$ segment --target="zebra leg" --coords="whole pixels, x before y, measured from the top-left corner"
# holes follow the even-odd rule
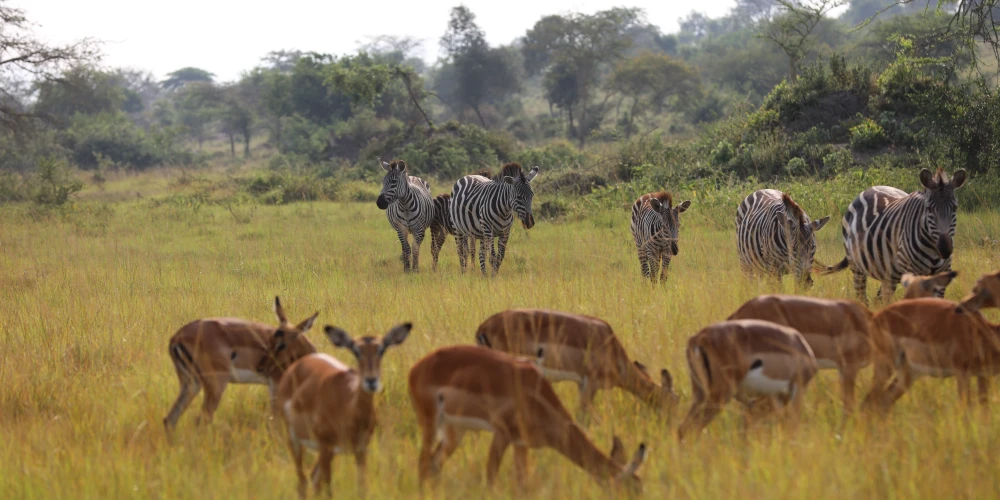
[[[433,261],[432,270],[436,271],[438,263],[439,255],[445,241],[447,233],[444,229],[436,226],[431,228],[431,235],[432,239],[431,244],[432,257]]]
[[[497,273],[502,262],[504,260],[506,245],[508,241],[510,233],[509,231],[503,233],[498,237],[497,246],[497,254],[493,267],[494,275]]]
[[[660,284],[664,283],[667,279],[668,273],[668,269],[671,259],[669,252],[664,252],[661,254],[662,264],[660,278]]]
[[[413,237],[412,256],[412,270],[415,272],[419,272],[419,255],[422,242],[426,235],[426,228],[412,233]]]
[[[638,256],[641,268],[641,271],[644,278],[651,278],[648,262],[646,258],[646,255],[644,251],[640,249],[638,252]]]
[[[881,300],[883,304],[889,304],[892,300],[895,290],[898,284],[899,279],[891,276],[887,281],[882,281],[881,292]]]
[[[460,234],[456,234],[455,237],[459,259],[462,274],[466,273],[469,244],[469,238]]]
[[[652,251],[648,249],[645,254],[645,259],[647,263],[648,271],[648,276],[651,281],[655,283],[657,275],[659,274],[659,256]]]
[[[866,296],[867,278],[866,273],[862,270],[858,270],[852,269],[853,277],[853,282],[856,295],[859,301],[868,306],[867,294]]]
[[[487,272],[486,261],[487,255],[492,255],[493,243],[493,239],[491,234],[488,231],[480,241],[480,252],[479,259],[481,270],[483,276],[488,276]],[[489,248],[486,247],[488,243]]]
[[[476,243],[477,243],[475,238],[470,238],[467,242],[467,248],[472,262],[475,262],[476,258]]]
[[[408,237],[407,233],[403,230],[397,230],[397,234],[402,246],[402,254],[401,259],[403,264],[404,272],[409,272],[410,268],[410,255],[411,249],[408,241]]]

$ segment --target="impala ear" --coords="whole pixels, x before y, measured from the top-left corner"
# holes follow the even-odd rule
[[[623,443],[618,436],[613,436],[613,440],[611,449],[609,453],[610,459],[623,467],[627,462],[627,458]]]
[[[398,345],[404,342],[408,336],[412,328],[412,323],[409,322],[398,325],[391,330],[383,337],[382,346],[383,352],[388,346]]]
[[[274,312],[278,320],[281,324],[285,324],[289,322],[288,321],[284,310],[281,304],[278,296],[276,296],[274,303]]]
[[[318,310],[310,317],[298,324],[296,328],[300,334],[305,333],[312,328],[314,322],[318,315]]]
[[[661,385],[664,390],[667,390],[672,392],[673,388],[673,382],[672,377],[670,373],[667,369],[661,369]]]
[[[329,340],[334,346],[349,349],[357,356],[359,353],[354,341],[344,330],[330,325],[325,325],[324,331]]]
[[[915,278],[914,274],[910,273],[905,273],[900,279],[900,283],[904,289],[908,288],[913,282]]]
[[[646,366],[638,361],[633,361],[634,366],[642,372],[648,374],[648,370]]]

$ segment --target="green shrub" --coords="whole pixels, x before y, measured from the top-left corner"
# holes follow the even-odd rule
[[[271,172],[237,179],[237,184],[242,191],[256,198],[264,204],[283,204],[298,201],[335,200],[340,186],[339,181],[333,178],[321,178],[314,174],[298,175],[289,173]]]
[[[713,166],[720,166],[726,164],[735,157],[735,151],[731,143],[727,140],[723,139],[711,150],[711,162]]]
[[[870,118],[864,118],[860,124],[850,128],[850,144],[853,149],[858,150],[875,149],[884,145],[887,141],[886,135],[882,127]]]
[[[83,183],[72,177],[67,166],[63,160],[48,157],[40,160],[37,166],[38,172],[38,184],[35,189],[33,199],[37,204],[45,206],[61,206],[66,204],[72,196],[83,189]]]
[[[536,166],[546,169],[581,168],[586,164],[586,155],[566,140],[557,140],[537,148],[527,148],[514,155],[513,160],[518,162],[527,167]]]
[[[800,176],[808,173],[808,163],[802,158],[796,157],[789,160],[785,167],[785,173],[790,176]]]
[[[843,149],[839,149],[831,153],[830,153],[823,157],[823,163],[824,169],[830,172],[847,172],[853,164],[853,157],[849,151]]]
[[[113,113],[109,112],[91,115],[78,114],[74,116],[69,127],[65,132],[64,141],[74,163],[82,169],[93,169],[98,166],[96,158],[98,154],[118,164],[137,169],[144,169],[164,163],[164,158],[156,143],[144,130],[133,123],[125,114],[119,112]]]

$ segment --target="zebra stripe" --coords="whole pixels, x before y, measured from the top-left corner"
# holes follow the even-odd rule
[[[431,222],[430,229],[432,237],[432,247],[433,267],[436,271],[440,252],[449,234],[453,236],[456,234],[455,228],[450,215],[451,193],[446,193],[436,196],[433,201],[434,209],[434,217]],[[475,260],[475,249],[474,240],[469,240],[467,249],[471,254],[472,259]]]
[[[501,171],[494,179],[481,175],[468,175],[458,180],[453,188],[449,213],[454,226],[462,272],[466,269],[469,239],[481,238],[479,260],[482,273],[486,275],[486,254],[488,246],[493,275],[497,273],[504,256],[515,212],[525,228],[530,229],[534,224],[532,209],[533,192],[530,183],[538,173],[538,166],[534,167],[526,174],[519,163],[505,164]],[[493,238],[498,238],[496,251],[493,245]]]
[[[401,160],[394,160],[390,163],[381,161],[382,168],[387,171],[382,182],[382,189],[376,201],[378,208],[386,211],[389,223],[396,231],[402,247],[402,258],[404,273],[411,270],[411,247],[408,241],[408,235],[413,235],[412,258],[412,271],[419,271],[419,249],[426,232],[435,214],[429,184],[421,179],[407,174],[405,162]]]
[[[817,246],[815,235],[830,219],[829,215],[814,222],[787,194],[771,189],[763,189],[750,194],[741,203],[735,216],[738,253],[742,271],[749,277],[759,274],[779,277],[790,273],[794,274],[796,281],[810,288],[813,283],[811,271]],[[789,241],[793,248],[789,250]]]
[[[866,287],[869,276],[881,282],[881,300],[887,303],[891,298],[903,274],[908,272],[920,276],[950,270],[957,215],[957,202],[954,191],[963,185],[966,179],[966,170],[957,170],[952,178],[940,168],[934,173],[924,168],[920,174],[920,181],[924,189],[907,195],[904,191],[888,186],[875,186],[864,191],[850,204],[841,222],[846,256],[839,264],[827,267],[823,274],[831,274],[850,267],[854,277],[855,292],[861,301],[867,302]]]
[[[672,197],[669,193],[662,191],[642,195],[633,203],[632,210],[631,230],[638,254],[643,276],[655,281],[655,275],[660,274],[660,283],[666,279],[668,267],[673,256],[678,254],[678,237],[680,225],[679,214],[687,210],[691,204],[689,200],[681,203],[675,207],[672,206]]]

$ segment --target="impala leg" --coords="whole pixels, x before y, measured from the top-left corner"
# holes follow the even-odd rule
[[[412,270],[415,272],[419,272],[419,261],[420,247],[426,235],[426,228],[412,233],[413,237],[412,254]]]
[[[840,381],[845,415],[852,414],[854,409],[856,379],[858,368],[853,366],[845,366],[840,369]]]
[[[169,433],[176,425],[178,420],[201,390],[201,386],[197,379],[192,376],[188,377],[182,376],[179,371],[180,383],[180,392],[177,399],[164,419],[165,428]]]
[[[522,491],[526,489],[529,478],[529,449],[525,446],[514,445],[514,458],[516,481],[517,486]]]
[[[960,401],[963,406],[969,406],[971,402],[970,394],[971,390],[971,377],[967,374],[961,373],[955,376],[957,385],[957,389]]]
[[[331,481],[332,465],[334,454],[332,446],[320,444],[319,456],[312,473],[312,482],[314,494],[318,496],[323,495],[329,496],[332,492],[330,486]]]
[[[297,490],[299,497],[304,499],[307,495],[307,482],[303,465],[303,446],[291,435],[291,431],[289,428],[289,438],[288,442],[290,451],[292,455],[293,461],[296,468],[296,473],[298,481]]]
[[[590,380],[590,377],[584,375],[578,385],[579,397],[579,406],[578,410],[579,414],[579,420],[583,421],[587,419],[594,401],[598,388],[598,384],[594,381]]]
[[[367,495],[367,483],[366,479],[367,475],[367,449],[355,452],[355,460],[357,472],[357,478],[360,495],[363,497]]]
[[[489,453],[487,467],[487,485],[492,488],[495,483],[496,477],[504,455],[511,441],[508,435],[503,431],[498,429],[494,434]]]
[[[226,372],[209,376],[205,378],[203,403],[202,407],[202,411],[198,419],[199,424],[209,423],[212,421],[214,414],[218,407],[222,396],[228,384],[229,376]]]
[[[984,408],[989,409],[989,401],[990,379],[984,376],[977,377],[978,399],[978,403]]]

